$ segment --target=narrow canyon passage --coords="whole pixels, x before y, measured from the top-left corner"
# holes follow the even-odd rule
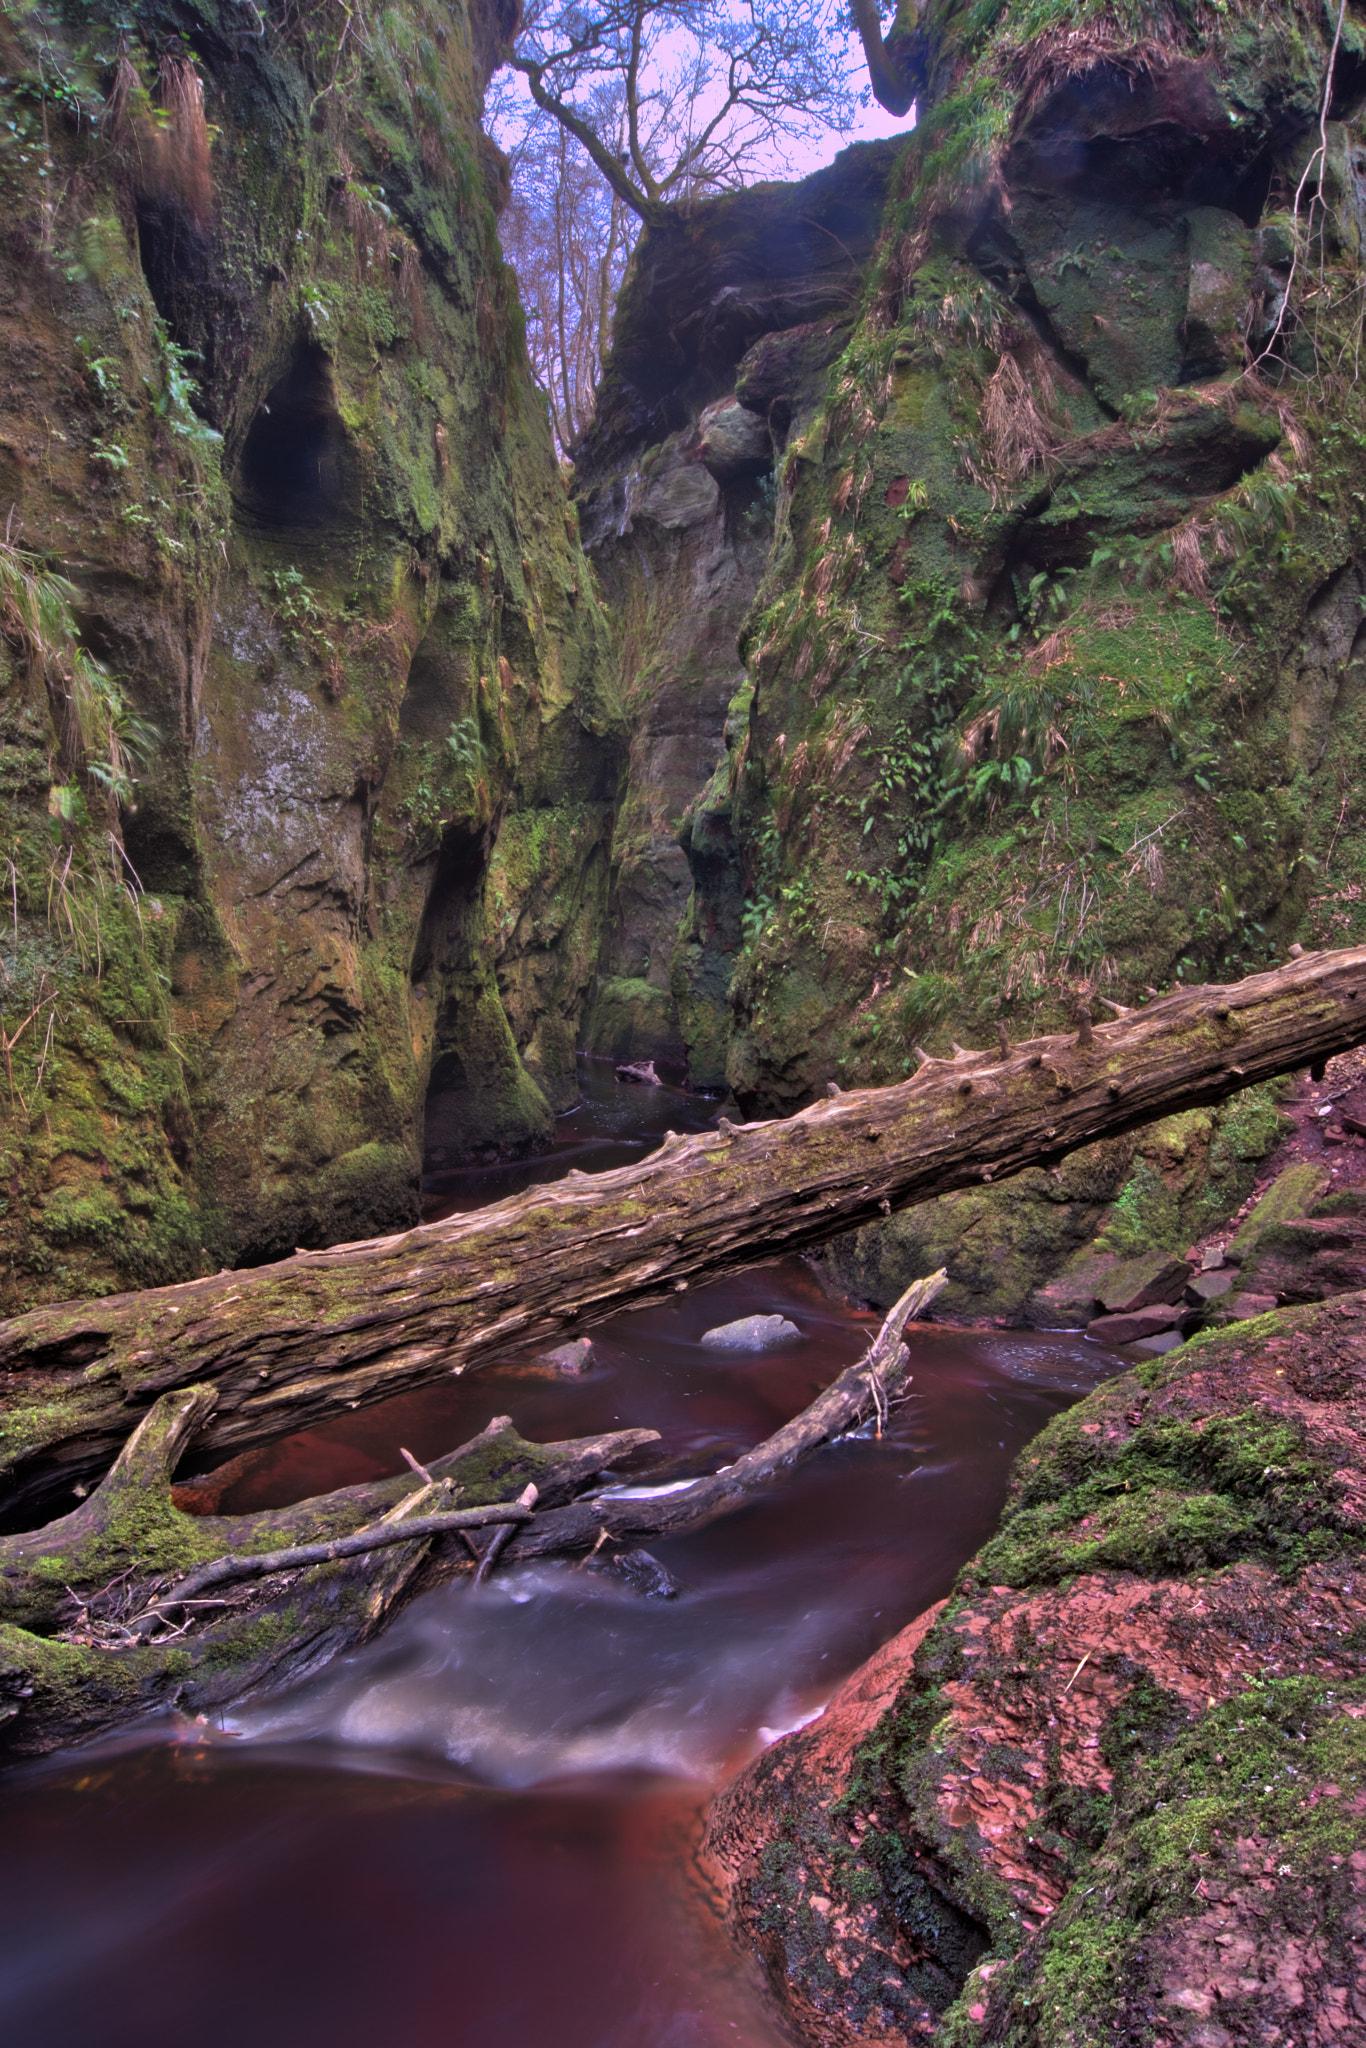
[[[1011,1460],[1048,1418],[1123,1364],[1079,1335],[944,1332],[917,1336],[912,1397],[884,1437],[841,1441],[738,1515],[657,1548],[683,1590],[672,1600],[647,1599],[580,1565],[540,1564],[445,1588],[416,1602],[381,1639],[289,1691],[249,1702],[220,1727],[159,1726],[10,1779],[0,1800],[0,1910],[10,1934],[0,1975],[0,2027],[12,2041],[150,2048],[191,2037],[203,2048],[324,2041],[337,2048],[383,2041],[569,2048],[774,2048],[781,2039],[758,1980],[723,1937],[693,1858],[708,1791],[777,1733],[811,1715],[845,1674],[946,1589],[996,1521]],[[714,1470],[796,1411],[863,1350],[877,1320],[827,1300],[804,1265],[790,1261],[604,1325],[586,1374],[562,1379],[526,1357],[273,1445],[243,1470],[224,1506],[244,1510],[395,1469],[401,1447],[432,1457],[506,1412],[533,1439],[638,1424],[659,1428],[678,1470]],[[700,1097],[614,1084],[607,1066],[585,1066],[582,1104],[559,1122],[553,1153],[505,1170],[449,1176],[430,1191],[438,1210],[497,1198],[528,1177],[617,1164],[712,1112]],[[702,1333],[733,1318],[775,1310],[791,1318],[801,1339],[757,1356],[704,1348]]]

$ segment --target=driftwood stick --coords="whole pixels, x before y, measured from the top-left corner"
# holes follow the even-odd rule
[[[489,1575],[498,1557],[506,1546],[514,1530],[515,1525],[507,1522],[497,1529],[480,1559],[472,1582],[476,1588],[482,1585]],[[534,1484],[528,1486],[520,1497],[520,1504],[533,1509],[537,1498],[537,1490]]]
[[[227,1555],[198,1568],[161,1596],[129,1627],[144,1635],[164,1617],[164,1610],[181,1605],[210,1587],[238,1580],[320,1565],[372,1552],[392,1545],[495,1524],[515,1524],[531,1519],[531,1507],[524,1496],[517,1502],[459,1510],[427,1516],[413,1515],[398,1522],[388,1522],[334,1540],[252,1555]],[[534,1487],[525,1490],[534,1496]]]
[[[667,1298],[688,1286],[818,1244],[884,1212],[1059,1160],[1072,1150],[1366,1042],[1366,948],[1311,954],[1229,986],[1184,990],[1094,1029],[1087,1045],[1068,1032],[975,1054],[972,1061],[934,1059],[894,1088],[840,1092],[788,1119],[670,1141],[642,1163],[595,1176],[580,1175],[480,1210],[408,1231],[166,1289],[38,1309],[0,1326],[0,1505],[16,1521],[105,1471],[141,1410],[168,1388],[212,1382],[218,1399],[200,1442],[221,1458],[508,1352]]]

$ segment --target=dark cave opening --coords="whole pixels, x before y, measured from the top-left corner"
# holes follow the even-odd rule
[[[424,1114],[423,1173],[428,1175],[470,1155],[472,1137],[479,1124],[478,1100],[488,1076],[478,1072],[479,1060],[471,1061],[471,1013],[478,1006],[480,977],[473,953],[478,928],[478,903],[488,857],[487,833],[456,825],[446,827],[437,855],[409,972],[416,1000],[439,1004]]]
[[[355,456],[337,404],[330,363],[323,350],[312,344],[299,350],[285,375],[277,381],[258,410],[245,441],[238,471],[236,495],[243,512],[262,527],[323,530],[350,523],[359,512],[359,492]]]

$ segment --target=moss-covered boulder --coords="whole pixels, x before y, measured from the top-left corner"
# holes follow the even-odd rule
[[[802,2037],[816,2043],[994,2042],[1013,2048],[1087,2048],[1110,2039],[1249,2046],[1281,2035],[1324,2044],[1358,2030],[1366,1861],[1358,1847],[1366,1781],[1366,1650],[1358,1599],[1366,1483],[1366,1298],[1360,1294],[1209,1337],[1106,1386],[1050,1425],[1018,1463],[1003,1525],[943,1603],[883,1648],[810,1727],[775,1744],[719,1798],[708,1831],[735,1932],[758,1953]]]
[[[939,1312],[956,1320],[1026,1322],[1042,1328],[1082,1328],[1096,1316],[1115,1268],[1151,1258],[1167,1262],[1235,1211],[1250,1191],[1258,1164],[1275,1148],[1285,1123],[1276,1106],[1276,1086],[1248,1090],[1222,1107],[1178,1113],[1131,1135],[1076,1151],[1054,1169],[1027,1172],[1004,1189],[986,1188],[944,1197],[863,1228],[819,1254],[821,1269],[831,1286],[881,1305],[889,1304],[913,1277],[946,1266],[951,1276]]]

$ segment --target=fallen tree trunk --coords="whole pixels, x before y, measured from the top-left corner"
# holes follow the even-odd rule
[[[808,1454],[876,1412],[880,1420],[903,1389],[909,1354],[901,1333],[946,1283],[943,1271],[911,1285],[890,1313],[868,1353],[794,1419],[722,1473],[636,1499],[601,1491],[578,1503],[570,1495],[658,1438],[645,1429],[545,1446],[527,1443],[504,1418],[427,1470],[252,1516],[199,1518],[176,1509],[169,1476],[185,1444],[213,1411],[214,1389],[198,1386],[162,1395],[88,1503],[43,1530],[0,1538],[0,1757],[36,1756],[168,1708],[197,1714],[299,1678],[376,1633],[406,1597],[471,1566],[448,1538],[493,1525],[495,1546],[511,1526],[522,1533],[517,1557],[600,1551],[607,1539],[636,1548],[644,1538],[680,1532],[735,1508]],[[477,1585],[495,1560],[493,1544],[479,1561]],[[424,1513],[439,1496],[449,1510]]]
[[[1103,1026],[924,1062],[914,1078],[891,1088],[835,1095],[786,1120],[667,1142],[642,1164],[591,1177],[579,1175],[488,1208],[402,1233],[162,1290],[38,1309],[0,1327],[0,1510],[13,1528],[106,1471],[139,1416],[167,1389],[210,1382],[218,1395],[200,1447],[221,1457],[499,1355],[666,1298],[672,1291],[818,1244],[873,1217],[970,1184],[997,1181],[1178,1109],[1206,1103],[1366,1041],[1366,948],[1312,955],[1234,985],[1183,991]]]

